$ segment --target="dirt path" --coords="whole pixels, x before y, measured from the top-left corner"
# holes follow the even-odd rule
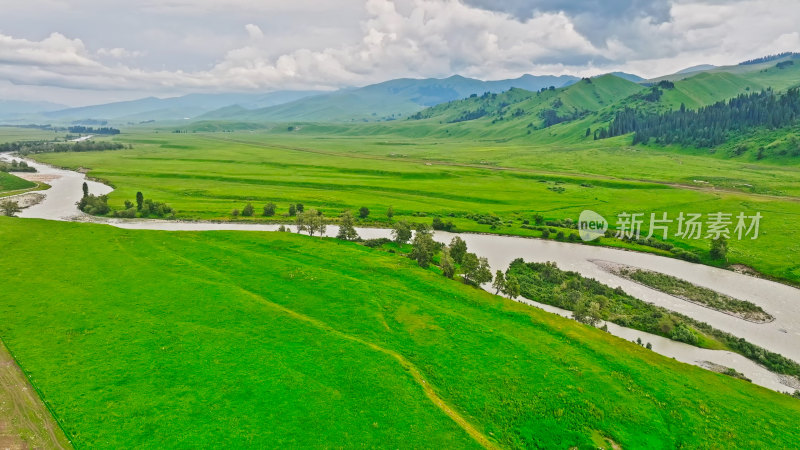
[[[15,450],[33,448],[60,449],[71,449],[72,446],[50,413],[8,351],[4,344],[0,341],[0,449],[10,449]]]
[[[421,371],[413,363],[397,352],[356,336],[341,331],[320,320],[306,315],[279,304],[257,293],[235,284],[221,271],[199,262],[191,260],[175,253],[175,256],[189,264],[202,269],[211,275],[205,282],[210,283],[221,283],[213,278],[229,281],[244,295],[264,304],[294,319],[298,320],[325,332],[343,339],[363,345],[374,351],[385,355],[395,360],[413,379],[421,388],[430,401],[440,410],[452,420],[473,439],[484,448],[491,450],[499,448],[497,444],[485,435],[466,418],[460,414],[457,410],[440,397],[433,386],[428,383]]]

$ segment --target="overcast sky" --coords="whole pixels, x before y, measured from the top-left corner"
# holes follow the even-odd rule
[[[143,0],[128,2],[108,0],[3,0],[0,16],[0,99],[48,100],[73,105],[193,92],[270,91],[292,89],[329,89],[346,86],[359,86],[398,77],[443,77],[456,74],[484,79],[515,78],[525,73],[593,75],[622,69],[649,78],[699,64],[729,64],[772,53],[800,50],[800,5],[797,0],[481,0]]]

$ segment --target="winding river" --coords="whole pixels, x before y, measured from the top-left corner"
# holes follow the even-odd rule
[[[516,257],[538,262],[553,261],[562,269],[575,271],[613,287],[619,286],[633,296],[694,318],[768,349],[800,362],[800,290],[778,283],[730,271],[644,253],[544,240],[507,236],[459,233],[471,251],[488,258],[492,270],[505,270]],[[90,193],[97,195],[111,193],[112,187],[86,179],[84,174],[25,160],[38,170],[38,174],[20,173],[19,177],[48,176],[51,189],[42,192],[45,196],[43,201],[22,211],[19,217],[67,221],[87,221],[103,223],[120,228],[179,231],[230,230],[253,231],[277,231],[278,225],[147,220],[98,219],[81,213],[75,205],[82,195],[82,185],[86,180]],[[776,318],[773,322],[760,324],[751,322],[668,295],[617,276],[601,268],[595,260],[609,261],[668,274],[737,298],[752,301]],[[686,363],[705,366],[708,362],[736,369],[759,385],[781,392],[794,391],[797,386],[736,353],[702,349],[647,333],[608,323],[609,332],[624,339],[651,343],[654,351]],[[390,230],[375,228],[356,228],[362,238],[390,237]],[[571,312],[518,297],[518,301],[570,318]],[[447,244],[455,234],[437,231],[433,238]],[[327,226],[327,236],[335,236],[339,230],[336,226]],[[0,154],[0,159],[12,159],[7,155]]]

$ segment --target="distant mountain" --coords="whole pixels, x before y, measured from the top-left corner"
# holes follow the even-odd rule
[[[26,101],[4,100],[0,100],[0,119],[7,119],[16,118],[20,116],[29,115],[44,112],[57,110],[65,108],[67,106],[48,102],[34,102]]]
[[[646,83],[656,83],[663,80],[674,81],[684,79],[704,73],[726,73],[758,78],[757,73],[776,67],[780,62],[793,61],[800,64],[800,54],[794,53],[783,53],[783,54],[764,57],[751,60],[735,65],[722,66],[704,65],[693,66],[674,73],[647,80]]]
[[[697,72],[705,71],[717,68],[718,66],[713,65],[709,64],[704,64],[700,65],[697,65],[686,68],[676,72],[676,74],[685,74]]]
[[[637,83],[638,83],[645,80],[644,78],[637,75],[624,72],[611,72],[610,74],[623,79]]]
[[[573,82],[579,78],[568,76],[541,76],[525,75],[519,78],[493,81],[485,81],[458,76],[454,76],[444,79],[396,79],[355,89],[349,89],[308,97],[276,106],[247,111],[233,110],[228,107],[199,116],[197,120],[228,120],[270,122],[312,121],[333,121],[338,122],[388,120],[402,118],[419,111],[427,107],[485,92],[497,93],[508,90],[513,87],[534,91],[552,86],[557,87]]]
[[[100,120],[138,122],[152,120],[160,121],[179,120],[196,117],[207,112],[239,103],[244,108],[259,108],[288,102],[319,93],[319,91],[279,91],[265,94],[191,94],[179,97],[165,98],[150,97],[137,100],[74,108],[63,109],[55,111],[45,112],[44,117],[60,121],[89,119]]]

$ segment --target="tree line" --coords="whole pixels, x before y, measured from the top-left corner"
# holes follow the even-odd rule
[[[661,144],[675,144],[698,147],[712,147],[724,143],[731,133],[746,131],[759,127],[775,129],[792,125],[800,120],[800,88],[792,88],[782,95],[778,95],[769,89],[758,92],[740,95],[727,101],[721,101],[697,110],[688,110],[683,103],[679,109],[660,113],[643,111],[627,107],[617,113],[607,128],[600,128],[594,131],[594,139],[601,139],[634,133],[633,144],[653,142]]]
[[[15,152],[24,155],[39,153],[83,152],[128,149],[133,148],[131,144],[126,145],[121,143],[102,141],[89,141],[73,142],[32,141],[23,141],[6,143],[0,144],[0,152]]]
[[[24,161],[17,161],[16,159],[12,159],[11,163],[0,161],[0,172],[38,172],[34,167],[30,166]]]
[[[575,319],[583,323],[596,326],[603,321],[665,337],[677,341],[700,347],[704,335],[713,337],[730,349],[766,367],[773,372],[796,376],[800,375],[800,364],[781,355],[761,348],[743,339],[714,328],[707,324],[689,317],[643,301],[628,294],[620,288],[612,288],[592,279],[584,277],[576,272],[560,270],[554,263],[527,263],[519,258],[511,263],[505,277],[513,275],[519,280],[522,295],[529,299],[572,311]]]
[[[120,130],[112,127],[100,127],[98,128],[82,126],[71,126],[67,128],[70,133],[87,134],[115,135],[120,134]]]

